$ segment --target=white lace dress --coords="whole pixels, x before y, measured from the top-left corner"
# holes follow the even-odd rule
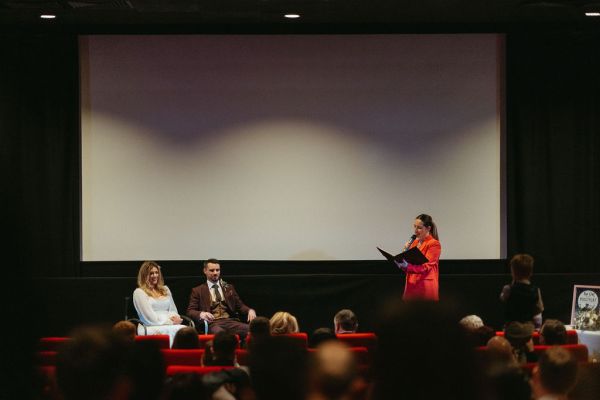
[[[147,335],[156,335],[160,334],[169,335],[170,339],[170,346],[172,346],[174,337],[177,331],[186,325],[173,324],[169,317],[175,315],[179,315],[171,294],[170,290],[165,286],[167,290],[167,295],[159,298],[154,298],[148,295],[140,288],[135,289],[133,296],[133,302],[139,318],[146,327],[147,331]],[[138,328],[138,335],[144,335],[144,327],[140,325]]]

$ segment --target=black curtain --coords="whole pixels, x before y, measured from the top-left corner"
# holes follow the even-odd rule
[[[5,181],[2,186],[2,197],[7,203],[4,221],[11,221],[6,232],[9,236],[5,253],[10,258],[10,269],[19,276],[77,276],[79,272],[79,169],[79,152],[78,59],[77,36],[70,34],[0,34],[2,61],[0,65],[0,120],[2,169],[5,174]]]
[[[508,241],[510,253],[529,252],[536,258],[536,272],[597,272],[597,255],[595,245],[600,242],[600,80],[597,75],[600,70],[600,35],[596,32],[569,30],[533,34],[524,32],[507,35],[507,121]]]

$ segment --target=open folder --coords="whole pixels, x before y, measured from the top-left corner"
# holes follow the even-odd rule
[[[416,265],[420,265],[429,261],[416,246],[412,248],[394,256],[378,247],[377,248],[385,258],[392,262],[396,261],[401,262],[405,259],[409,264]]]

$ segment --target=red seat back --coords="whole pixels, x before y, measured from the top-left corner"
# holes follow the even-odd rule
[[[307,333],[301,332],[297,333],[293,333],[276,335],[277,336],[282,336],[287,337],[291,339],[296,343],[302,347],[305,348],[309,347],[308,346],[308,337]]]
[[[338,334],[336,335],[338,339],[347,344],[351,347],[365,347],[371,352],[375,350],[377,346],[377,338],[375,334],[371,332],[372,333],[358,333]]]
[[[139,335],[135,337],[135,341],[138,342],[154,342],[158,345],[160,349],[170,349],[169,335]]]
[[[197,366],[201,366],[202,358],[204,354],[204,350],[198,349],[161,349],[166,366],[177,365]]]
[[[238,364],[242,365],[247,366],[249,361],[248,352],[246,349],[236,349],[236,359]]]
[[[176,374],[189,373],[194,373],[202,375],[209,373],[216,372],[224,370],[230,370],[236,367],[212,366],[191,366],[173,365],[168,367],[166,372],[167,376],[171,376]]]
[[[56,361],[57,351],[40,351],[36,353],[36,364],[40,366],[54,366],[56,365]]]
[[[575,358],[579,362],[587,362],[589,357],[589,352],[587,346],[582,344],[568,344],[559,346],[571,352]],[[534,353],[540,354],[552,346],[538,345],[534,347]]]
[[[41,337],[38,343],[38,349],[41,351],[57,351],[63,343],[64,343],[71,339],[68,337]]]

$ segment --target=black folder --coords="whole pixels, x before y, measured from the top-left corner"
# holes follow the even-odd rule
[[[405,259],[409,264],[416,265],[420,265],[429,261],[416,246],[412,248],[394,256],[378,247],[377,248],[385,258],[392,262],[396,261],[401,262]]]

